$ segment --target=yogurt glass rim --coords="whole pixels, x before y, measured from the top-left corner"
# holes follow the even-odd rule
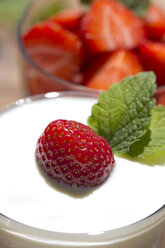
[[[60,245],[64,244],[69,247],[70,245],[75,246],[79,244],[84,246],[88,245],[103,244],[108,244],[113,243],[117,240],[127,239],[132,236],[135,236],[142,232],[149,230],[158,224],[165,220],[165,204],[156,211],[150,215],[132,224],[122,227],[116,229],[97,232],[75,233],[55,232],[37,228],[29,225],[27,225],[12,219],[0,213],[0,229],[17,237],[25,238],[27,240],[31,240],[35,242],[42,242],[52,244]],[[44,100],[54,100],[63,97],[79,97],[96,98],[98,94],[97,92],[68,91],[62,91],[60,92],[53,92],[31,96],[29,97],[23,98],[8,105],[0,108],[0,114],[2,114],[13,109],[37,101]],[[165,87],[161,87],[158,89],[163,88],[165,91]]]

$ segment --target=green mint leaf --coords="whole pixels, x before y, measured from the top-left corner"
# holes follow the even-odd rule
[[[124,5],[130,9],[136,14],[140,16],[145,16],[145,15],[150,4],[150,0],[117,0],[123,3]]]
[[[142,153],[140,153],[138,157],[141,158],[145,158],[150,155],[165,151],[165,107],[162,105],[157,105],[159,106],[155,106],[151,113],[152,114],[152,118],[149,127],[149,129],[151,133],[149,142],[145,145]]]
[[[145,147],[149,144],[151,136],[151,130],[149,129],[147,129],[146,133],[137,141],[133,144],[130,147],[130,149],[128,153],[131,157],[140,157],[144,152]]]
[[[148,129],[147,128],[151,120],[151,116],[150,114],[155,104],[155,101],[153,97],[156,87],[155,79],[155,74],[152,72],[143,72],[134,76],[130,76],[123,79],[120,83],[116,83],[111,86],[108,91],[102,91],[98,97],[98,103],[93,106],[91,115],[88,119],[88,125],[94,129],[97,133],[105,138],[109,143],[114,153],[129,153],[131,146],[136,142],[146,135]]]

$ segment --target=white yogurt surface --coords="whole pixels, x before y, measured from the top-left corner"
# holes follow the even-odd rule
[[[88,232],[97,233],[103,231],[121,227],[138,221],[148,216],[160,208],[165,202],[164,192],[165,188],[165,166],[150,166],[127,160],[123,158],[115,157],[116,165],[112,173],[106,182],[97,188],[83,192],[70,192],[66,189],[61,189],[59,186],[49,183],[38,169],[34,154],[37,140],[49,122],[59,118],[78,121],[86,124],[87,118],[91,112],[91,107],[97,100],[86,98],[74,98],[66,97],[61,98],[37,101],[22,105],[0,114],[0,152],[1,156],[0,171],[0,213],[22,223],[48,230],[72,233]]]

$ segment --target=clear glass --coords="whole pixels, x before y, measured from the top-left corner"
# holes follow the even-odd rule
[[[165,248],[165,205],[162,205],[156,212],[142,220],[136,223],[118,229],[97,233],[79,233],[81,234],[72,233],[52,232],[44,230],[39,229],[19,223],[3,215],[3,213],[0,214],[0,248],[9,248],[13,247],[22,248],[43,248],[41,247],[49,248],[47,247],[55,248],[59,247],[64,248],[74,247],[78,248],[82,247],[115,248]],[[70,96],[82,98],[86,97],[90,97],[94,98],[98,96],[96,92],[89,93],[77,91],[72,92],[70,91],[56,92],[53,94],[47,94],[39,95],[22,99],[10,105],[0,109],[0,115],[7,111],[24,104],[28,104],[32,101],[37,101],[43,99],[45,100],[54,98],[53,99]],[[163,91],[164,94],[164,88]]]
[[[20,52],[22,56],[21,57],[20,65],[24,84],[25,88],[30,95],[33,94],[46,93],[44,92],[67,90],[80,90],[85,92],[96,91],[81,85],[76,84],[63,79],[51,74],[47,72],[43,69],[37,64],[32,59],[29,55],[23,43],[22,38],[23,35],[31,25],[35,23],[39,20],[44,19],[48,14],[51,8],[55,10],[55,6],[60,6],[61,9],[68,9],[81,7],[78,0],[35,0],[28,6],[23,15],[20,21],[18,29],[18,43]]]
[[[79,90],[85,92],[94,92],[99,93],[99,90],[97,90],[78,84],[66,80],[49,73],[42,68],[32,59],[28,53],[26,48],[23,42],[22,37],[31,26],[39,21],[45,20],[54,13],[59,13],[61,10],[68,9],[84,8],[84,5],[80,4],[80,0],[34,0],[28,5],[23,14],[18,26],[18,30],[17,35],[18,39],[18,43],[20,54],[20,69],[22,76],[22,80],[25,88],[25,92],[27,92],[27,95],[31,95],[49,92],[52,91],[57,91],[70,90],[74,91]]]
[[[157,104],[161,104],[165,105],[165,86],[162,86],[158,87],[155,93],[155,97]]]

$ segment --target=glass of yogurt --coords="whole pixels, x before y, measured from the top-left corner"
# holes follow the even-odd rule
[[[46,180],[39,169],[35,157],[35,151],[37,139],[50,121],[57,119],[62,119],[75,120],[86,124],[88,116],[91,114],[91,108],[97,101],[97,93],[84,93],[79,91],[53,92],[22,99],[6,107],[0,109],[0,140],[1,162],[0,167],[1,171],[0,176],[0,247],[3,248],[15,247],[20,248],[24,247],[28,248],[47,247],[55,248],[60,247],[67,248],[71,247],[126,248],[165,248],[165,204],[164,192],[165,186],[165,164],[160,163],[152,165],[143,164],[123,158],[115,156],[116,163],[113,172],[105,183],[97,188],[84,190],[63,188]]]

